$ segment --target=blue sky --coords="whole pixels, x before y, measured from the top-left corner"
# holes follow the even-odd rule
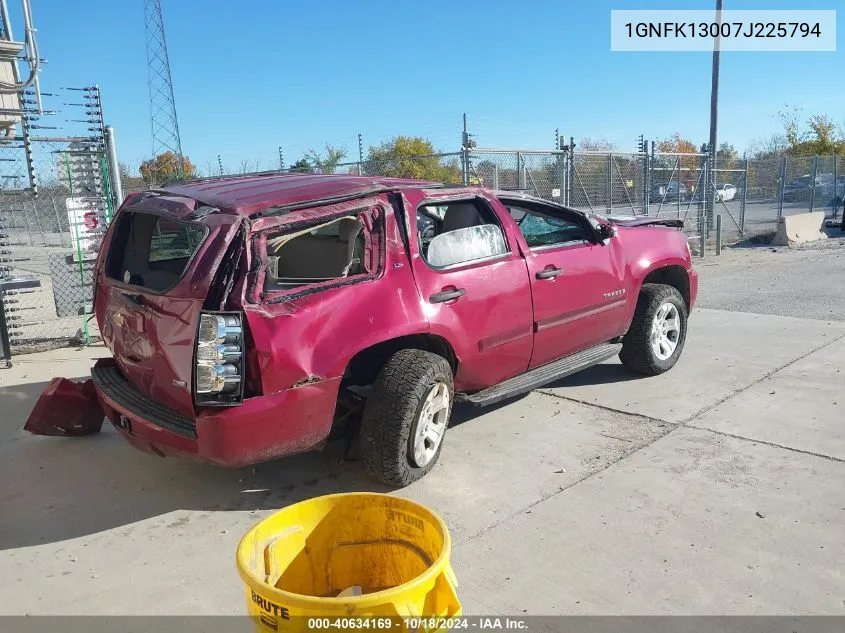
[[[343,1],[308,2],[195,0],[162,0],[183,149],[202,170],[220,154],[228,167],[260,159],[262,168],[275,167],[281,145],[288,163],[327,142],[347,148],[351,160],[357,158],[357,133],[363,134],[365,146],[399,134],[423,135],[445,151],[459,147],[462,112],[468,113],[470,127],[480,146],[550,148],[556,127],[566,136],[606,138],[625,150],[633,150],[638,134],[661,139],[676,131],[700,144],[707,139],[709,121],[710,53],[610,53],[610,9],[712,8],[713,0],[603,0],[419,2]],[[134,167],[151,152],[142,0],[74,0],[31,0],[41,53],[49,60],[42,73],[42,89],[99,83],[107,121],[116,127],[120,158]],[[785,103],[803,108],[805,116],[820,111],[845,124],[845,39],[840,26],[835,53],[722,53],[719,141],[730,141],[741,150],[755,137],[767,137],[779,128],[774,115]],[[842,0],[752,0],[725,0],[725,9],[836,9]]]

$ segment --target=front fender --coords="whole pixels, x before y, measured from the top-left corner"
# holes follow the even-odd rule
[[[640,289],[648,276],[656,271],[669,267],[681,268],[687,276],[691,305],[694,300],[697,281],[688,249],[686,235],[681,232],[669,229],[642,227],[637,228],[620,227],[623,237],[628,259],[628,286],[630,294],[627,317],[629,324],[633,317]]]

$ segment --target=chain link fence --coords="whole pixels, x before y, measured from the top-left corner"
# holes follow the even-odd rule
[[[503,190],[518,190],[584,210],[613,216],[642,215],[681,218],[689,235],[703,234],[712,240],[716,215],[722,215],[723,238],[733,241],[774,232],[781,216],[813,210],[825,210],[834,218],[840,213],[845,185],[845,157],[775,157],[752,160],[718,157],[715,168],[705,153],[641,153],[481,148],[409,157],[348,162],[326,165],[318,162],[299,169],[272,169],[262,172],[254,168],[261,165],[262,161],[243,161],[238,169],[230,169],[220,160],[215,171],[209,164],[209,176],[278,172],[388,176],[482,186]],[[140,191],[148,188],[136,178],[124,182],[124,191]]]
[[[715,216],[722,215],[723,238],[732,241],[773,232],[782,215],[823,210],[833,218],[840,214],[845,190],[845,157],[776,157],[747,160],[737,158],[716,160],[715,168],[707,154],[587,152],[474,148],[457,152],[307,166],[298,173],[339,174],[394,177],[436,181],[452,185],[467,184],[501,190],[522,191],[576,208],[610,216],[643,215],[683,219],[687,233],[712,238]],[[85,343],[99,336],[91,316],[93,256],[113,212],[105,148],[98,138],[83,138],[32,139],[28,149],[20,142],[0,142],[0,279],[4,284],[5,324],[12,352],[19,353],[75,342]],[[256,172],[245,162],[240,170],[229,170],[218,160],[218,172],[210,177],[237,175],[241,173],[297,173],[292,169]],[[150,188],[137,178],[124,178],[125,194]],[[29,165],[36,174],[37,190],[30,187]]]
[[[92,314],[93,296],[93,265],[100,242],[113,213],[113,208],[99,90],[95,87],[66,90],[56,98],[77,98],[66,115],[87,117],[79,121],[89,127],[76,126],[77,136],[30,136],[31,130],[56,129],[37,123],[41,115],[24,115],[19,134],[0,137],[0,346],[0,358],[8,359],[10,355],[62,346],[72,342],[87,343],[98,337]]]
[[[2,290],[10,348],[13,353],[36,351],[74,342],[85,343],[97,337],[95,320],[90,319],[92,308],[92,270],[98,244],[112,211],[103,192],[108,173],[101,147],[79,141],[63,142],[33,142],[34,165],[41,178],[37,193],[31,188],[22,189],[6,188],[0,190],[0,233],[2,237]],[[9,154],[9,150],[0,149],[0,153]]]

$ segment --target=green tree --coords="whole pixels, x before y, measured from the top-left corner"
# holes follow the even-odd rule
[[[314,169],[313,167],[307,158],[303,157],[294,163],[289,166],[289,171],[293,173],[314,173]]]
[[[726,142],[722,142],[718,147],[717,154],[717,158],[721,160],[729,160],[733,161],[739,158],[739,153],[737,149],[731,144]]]
[[[145,183],[160,185],[179,180],[193,179],[197,173],[196,168],[187,156],[183,156],[181,162],[174,152],[166,152],[141,163],[139,170]]]
[[[453,184],[461,184],[462,176],[457,159],[441,163],[441,157],[437,156],[431,141],[420,137],[398,136],[378,146],[370,147],[363,168],[364,174],[437,181]]]
[[[309,150],[304,159],[312,166],[314,170],[320,173],[333,173],[338,164],[346,157],[347,153],[346,149],[324,144],[325,154],[321,154],[313,150]]]
[[[794,106],[778,111],[776,116],[780,120],[784,130],[784,134],[787,144],[790,149],[794,148],[803,141],[804,134],[801,129],[801,125],[800,121],[801,115],[801,109],[797,107]]]
[[[719,144],[716,155],[717,159],[717,169],[739,169],[741,166],[741,159],[738,151],[731,143],[724,142]]]
[[[783,135],[786,141],[786,153],[793,156],[828,155],[845,152],[845,140],[842,129],[826,114],[814,114],[807,119],[806,124],[801,123],[801,110],[795,106],[778,112],[777,116],[784,129]]]

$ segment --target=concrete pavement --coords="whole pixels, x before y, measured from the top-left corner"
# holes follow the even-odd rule
[[[509,614],[845,614],[845,472],[839,366],[845,346],[845,323],[700,309],[693,315],[685,354],[674,370],[658,378],[634,379],[612,361],[493,410],[457,407],[438,467],[423,480],[397,493],[433,506],[447,521],[454,537],[453,560],[466,613]],[[23,437],[19,430],[38,390],[55,371],[82,377],[92,351],[58,350],[18,359],[15,369],[0,371],[0,505],[0,614],[223,614],[244,612],[243,594],[232,560],[239,536],[258,519],[298,499],[344,490],[377,490],[355,462],[337,465],[342,446],[249,469],[229,470],[138,453],[109,428],[97,436],[73,439]]]

